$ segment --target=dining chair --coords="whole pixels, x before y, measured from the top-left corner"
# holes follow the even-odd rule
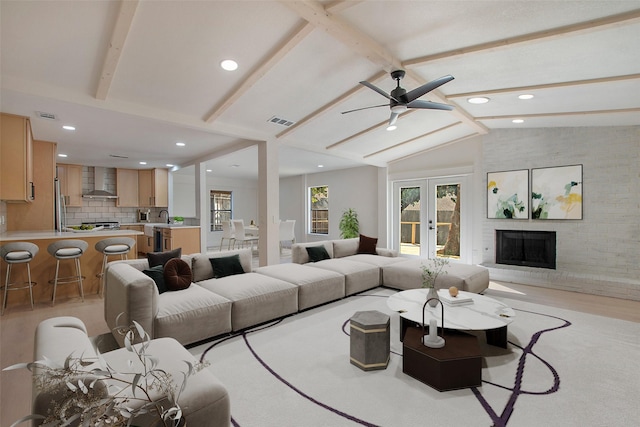
[[[231,221],[222,221],[222,234],[219,251],[221,251],[225,239],[229,240],[228,241],[228,249],[231,249],[232,241],[235,247],[235,235],[233,226]]]
[[[280,251],[282,254],[282,250],[285,245],[290,248],[295,242],[295,220],[286,220],[280,222],[279,227],[279,237]]]
[[[245,228],[243,220],[231,220],[232,223],[235,230],[235,241],[234,246],[235,248],[235,243],[239,242],[243,248],[248,242],[251,246],[251,250],[253,251],[253,245],[258,242],[258,236],[253,236],[246,234]]]

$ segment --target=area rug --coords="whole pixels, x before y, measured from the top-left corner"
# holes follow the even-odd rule
[[[510,305],[516,312],[516,319],[508,328],[508,349],[487,346],[482,333],[478,335],[483,355],[482,387],[440,392],[402,373],[402,345],[399,339],[399,316],[386,307],[386,298],[397,291],[381,288],[377,289],[313,309],[237,334],[193,347],[189,351],[210,363],[209,369],[226,385],[230,395],[233,425],[242,427],[331,426],[579,426],[635,425],[638,421],[637,397],[640,390],[640,370],[636,368],[640,351],[640,324],[533,304],[486,293]],[[350,363],[349,319],[356,311],[377,310],[391,316],[391,358],[387,369],[365,372]]]

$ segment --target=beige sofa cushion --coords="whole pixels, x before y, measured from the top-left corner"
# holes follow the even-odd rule
[[[240,262],[246,274],[247,273],[252,271],[252,259],[251,248],[244,249],[212,252],[201,254],[192,254],[192,263],[193,281],[197,283],[201,281],[210,279],[214,277],[213,269],[209,258],[215,258],[226,257],[238,254],[240,258]]]
[[[345,279],[343,275],[333,271],[292,263],[286,263],[273,265],[257,268],[256,273],[265,275],[292,283],[299,287],[298,292],[298,309],[303,310],[345,297]]]
[[[380,270],[378,266],[371,264],[351,260],[347,258],[335,258],[333,259],[320,261],[315,263],[309,263],[308,266],[315,268],[320,268],[336,272],[345,276],[345,296],[347,296],[380,286]]]
[[[210,279],[197,283],[207,290],[222,296],[233,302],[232,309],[232,322],[233,330],[236,331],[297,312],[298,308],[298,287],[285,281],[252,272],[252,273],[239,274],[216,279]]]
[[[474,265],[455,263],[449,263],[444,269],[448,273],[439,275],[435,283],[436,289],[445,289],[455,285],[460,290],[477,293],[483,292],[489,286],[489,271],[485,267]],[[412,259],[383,267],[382,272],[383,285],[389,287],[396,289],[403,290],[419,288],[422,286],[422,274],[421,265],[424,260],[418,259]]]

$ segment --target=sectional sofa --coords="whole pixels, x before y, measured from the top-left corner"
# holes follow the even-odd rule
[[[185,346],[226,333],[237,331],[383,285],[399,289],[416,288],[421,286],[419,263],[398,256],[396,251],[377,247],[369,253],[359,253],[359,238],[296,244],[292,245],[292,262],[252,269],[251,249],[245,249],[188,255],[181,258],[191,267],[192,284],[183,290],[160,293],[153,279],[143,272],[150,267],[146,259],[116,261],[109,264],[106,273],[104,319],[112,330],[115,326],[117,317],[123,312],[125,322],[138,321],[152,338],[172,337]],[[475,267],[476,271],[451,281],[461,289],[481,292],[488,284],[488,272],[483,267]],[[238,256],[243,273],[214,278],[213,259],[227,259]],[[322,249],[326,259],[310,262],[308,248]],[[114,335],[120,346],[124,345],[121,336]],[[475,288],[471,289],[465,284],[473,282]],[[388,268],[393,274],[386,274]]]

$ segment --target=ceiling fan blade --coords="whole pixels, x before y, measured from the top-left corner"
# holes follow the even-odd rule
[[[398,113],[392,112],[391,111],[391,115],[389,121],[389,126],[391,126],[395,124],[399,115]]]
[[[423,85],[411,91],[406,94],[407,102],[411,102],[431,91],[450,81],[454,79],[454,76],[448,75],[439,78]]]
[[[359,83],[375,91],[385,97],[396,102],[400,102],[399,101],[381,89],[370,83],[366,81],[361,81]]]
[[[407,108],[425,109],[446,110],[450,111],[454,109],[454,107],[450,105],[428,101],[420,100],[415,100],[407,104]]]
[[[351,113],[352,112],[359,111],[367,109],[382,107],[387,107],[389,106],[388,102],[387,104],[383,104],[379,105],[366,107],[350,110],[341,112],[341,114]]]

